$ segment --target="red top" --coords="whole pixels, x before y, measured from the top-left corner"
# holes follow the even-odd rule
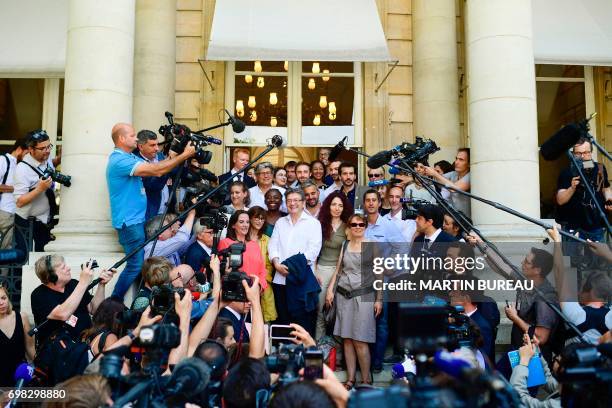
[[[268,284],[266,278],[266,272],[264,260],[262,258],[261,250],[257,241],[246,241],[246,249],[243,254],[243,264],[241,269],[249,276],[255,276],[259,277],[259,281],[262,291],[266,289]],[[220,251],[238,242],[229,238],[225,238],[219,242],[218,249]]]

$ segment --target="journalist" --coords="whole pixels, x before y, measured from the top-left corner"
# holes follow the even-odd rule
[[[605,224],[592,199],[575,169],[572,166],[563,170],[559,176],[556,198],[559,206],[559,213],[557,220],[567,229],[578,231],[582,238],[600,242],[604,241],[604,228]],[[595,198],[604,211],[610,212],[612,208],[612,193],[606,168],[603,164],[595,162],[592,156],[592,146],[589,140],[581,137],[571,151],[577,161],[581,163],[586,180],[595,192]]]
[[[190,141],[181,154],[170,153],[171,157],[156,163],[148,163],[137,157],[133,152],[137,147],[137,139],[135,130],[130,124],[118,123],[113,126],[111,135],[115,148],[109,157],[106,172],[106,176],[110,200],[112,225],[117,230],[120,243],[127,255],[145,242],[144,228],[147,200],[143,184],[142,177],[151,176],[160,177],[169,172],[178,165],[195,154],[196,150]],[[113,292],[113,296],[123,299],[129,287],[140,272],[145,253],[141,249],[128,259],[125,267],[118,279]]]
[[[63,257],[58,255],[47,255],[38,259],[35,263],[35,272],[41,283],[31,294],[31,306],[36,326],[48,319],[48,322],[41,326],[36,336],[36,342],[38,349],[55,331],[64,330],[74,339],[78,339],[83,330],[88,329],[92,324],[90,315],[94,313],[105,298],[105,287],[114,275],[114,271],[102,271],[100,275],[100,281],[93,296],[86,291],[93,278],[93,271],[88,263],[84,265],[80,273],[79,281],[71,278],[71,269],[67,266]]]
[[[145,217],[146,221],[156,215],[164,212],[169,196],[169,192],[168,179],[180,168],[178,167],[171,172],[159,177],[152,176],[148,177],[142,177],[142,181],[144,186],[147,199],[147,204]],[[149,130],[142,130],[137,133],[137,148],[133,153],[147,163],[156,163],[165,159],[164,154],[160,151],[157,134]]]
[[[175,214],[166,214],[163,225],[172,224],[172,226],[160,234],[157,239],[148,243],[144,248],[144,255],[145,259],[151,256],[164,256],[175,266],[181,264],[181,258],[186,252],[193,241],[191,234],[196,214],[196,210],[192,209],[187,215],[182,226],[177,219]],[[160,225],[163,215],[157,215],[146,222],[146,238],[148,239],[155,236]],[[155,244],[152,254],[151,250]]]
[[[13,247],[14,226],[16,206],[14,193],[14,178],[17,165],[28,152],[28,147],[24,140],[16,140],[10,153],[5,153],[0,160],[0,176],[2,181],[0,183],[0,248],[5,249]]]
[[[40,174],[48,170],[54,170],[53,165],[49,159],[50,154],[53,147],[46,132],[41,130],[30,132],[26,137],[28,152],[16,166],[14,180],[14,195],[16,207],[15,214],[15,225],[28,229],[28,217],[34,217],[33,233],[34,251],[43,253],[45,245],[51,240],[51,230],[53,217],[57,211],[53,189],[53,181],[50,177],[42,178]],[[26,252],[29,251],[24,237],[19,237],[16,241],[16,247]]]

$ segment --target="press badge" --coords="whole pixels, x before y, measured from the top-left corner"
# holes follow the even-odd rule
[[[74,316],[76,315],[71,315],[71,317],[67,320],[64,322],[74,328],[75,327],[76,327],[78,321],[78,317]]]

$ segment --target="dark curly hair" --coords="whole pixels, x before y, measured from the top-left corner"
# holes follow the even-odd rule
[[[346,224],[350,216],[354,211],[353,206],[344,194],[339,191],[335,191],[330,193],[323,202],[318,216],[322,229],[322,236],[324,241],[330,239],[332,235],[332,218],[330,209],[333,199],[337,197],[343,202],[343,210],[340,216],[341,220]]]

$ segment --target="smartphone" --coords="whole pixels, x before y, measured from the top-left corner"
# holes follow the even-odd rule
[[[271,325],[270,328],[270,338],[277,339],[293,339],[296,337],[291,335],[291,331],[292,332],[296,330],[292,327],[288,325]]]
[[[309,347],[304,354],[304,380],[312,380],[319,379],[323,378],[323,351],[315,347]]]

